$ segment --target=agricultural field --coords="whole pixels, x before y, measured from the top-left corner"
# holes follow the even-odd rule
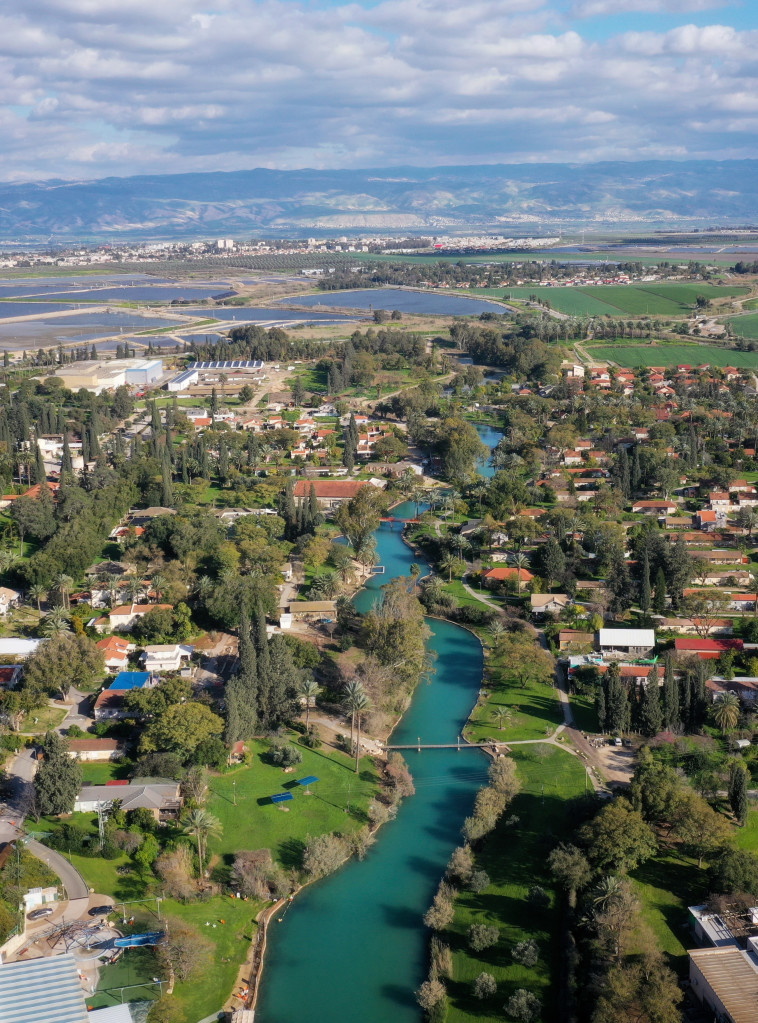
[[[635,344],[623,345],[587,345],[586,350],[591,357],[600,361],[611,361],[624,368],[635,368],[648,366],[675,366],[681,364],[723,366],[731,365],[748,369],[758,369],[758,352],[745,352],[708,345],[666,344],[657,345]]]
[[[560,312],[575,316],[594,315],[608,315],[615,318],[621,315],[641,316],[648,315],[680,316],[690,312],[698,296],[704,296],[712,300],[721,298],[738,297],[749,293],[749,288],[742,286],[722,286],[694,283],[655,283],[640,285],[620,285],[573,287],[518,287],[499,289],[472,289],[469,294],[489,295],[500,298],[528,299],[532,294],[549,302],[551,307]]]
[[[729,322],[735,334],[741,337],[758,339],[758,313],[732,318]]]

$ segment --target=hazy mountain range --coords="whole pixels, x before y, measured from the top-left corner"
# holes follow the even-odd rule
[[[51,181],[0,185],[0,242],[134,239],[317,234],[355,230],[449,232],[482,228],[529,234],[557,225],[701,226],[746,223],[758,221],[758,160],[728,161],[605,163],[582,165],[541,164],[327,171],[306,170],[286,171],[267,170],[140,176],[75,182]]]

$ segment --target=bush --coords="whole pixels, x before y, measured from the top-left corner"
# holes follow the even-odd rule
[[[498,941],[500,936],[500,932],[498,928],[492,925],[480,924],[474,924],[470,926],[467,936],[468,943],[472,950],[479,952],[495,945]]]
[[[516,944],[511,952],[512,958],[517,962],[526,967],[532,967],[537,963],[539,955],[539,950],[536,942],[532,939],[527,939]]]
[[[529,888],[527,899],[531,906],[542,909],[550,906],[550,897],[546,891],[539,885],[534,885]]]
[[[473,996],[480,1000],[494,996],[497,991],[497,984],[494,976],[486,972],[482,972],[475,980],[473,984]]]
[[[467,883],[468,889],[477,894],[481,893],[483,891],[490,885],[491,881],[489,876],[484,870],[475,870],[472,874]]]
[[[518,989],[504,1006],[506,1013],[522,1023],[534,1023],[540,1015],[542,1007],[540,999],[531,992],[524,989]]]
[[[284,767],[289,767],[300,763],[303,758],[302,752],[294,746],[290,744],[272,746],[270,753],[270,760],[276,765]]]
[[[86,735],[87,733],[77,725],[73,724],[68,728],[67,733],[68,738],[80,738]]]
[[[307,748],[312,749],[318,749],[322,746],[322,742],[318,734],[315,729],[311,728],[305,732],[300,740],[301,744]]]
[[[348,855],[348,846],[344,839],[339,835],[333,833],[318,836],[308,839],[303,855],[303,868],[307,874],[314,878],[322,877],[338,869]]]

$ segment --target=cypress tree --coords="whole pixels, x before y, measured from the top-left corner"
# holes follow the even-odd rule
[[[626,691],[622,682],[618,663],[612,663],[604,675],[606,718],[606,726],[609,732],[622,733],[627,730],[629,718],[629,703]]]
[[[309,526],[313,532],[323,520],[316,494],[315,484],[311,484],[309,495]]]
[[[189,484],[190,481],[189,476],[187,462],[187,455],[186,450],[182,450],[181,459],[181,475],[183,484]]]
[[[605,688],[602,682],[597,687],[596,692],[595,707],[598,719],[600,733],[606,732],[606,709]]]
[[[264,720],[269,727],[275,727],[287,719],[293,711],[298,673],[292,659],[290,649],[282,635],[274,635],[269,644],[269,664],[267,670],[267,685],[265,695],[265,703],[262,707]]]
[[[639,488],[642,476],[639,455],[639,447],[635,446],[630,475],[631,490],[634,494]]]
[[[173,507],[174,501],[174,496],[171,469],[170,461],[166,453],[162,462],[162,478],[161,501],[163,507],[169,508]]]
[[[219,444],[218,461],[218,471],[220,481],[224,484],[227,482],[229,474],[229,467],[228,450],[226,441],[222,438]]]
[[[664,725],[669,731],[677,731],[680,725],[679,689],[675,675],[673,658],[669,651],[665,656],[664,680],[663,693]]]
[[[660,698],[657,666],[653,665],[649,674],[646,685],[644,685],[640,710],[640,729],[643,735],[650,737],[657,735],[661,730],[663,721]]]
[[[619,486],[623,495],[626,500],[630,499],[631,491],[630,469],[628,455],[625,447],[622,446],[619,453],[618,460],[618,468],[617,473]]]
[[[659,567],[656,577],[652,604],[654,611],[661,616],[665,611],[666,601],[666,580],[662,567]]]
[[[650,607],[651,603],[650,567],[648,553],[646,549],[643,558],[640,598],[640,607],[643,612],[647,613]]]
[[[738,823],[742,826],[746,823],[748,811],[748,797],[747,772],[743,762],[739,760],[733,760],[730,766],[730,771],[728,795],[731,808]]]

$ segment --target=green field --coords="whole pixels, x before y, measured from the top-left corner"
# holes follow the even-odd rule
[[[603,361],[611,361],[624,368],[633,368],[649,366],[674,366],[682,364],[696,365],[709,364],[713,366],[732,366],[753,369],[758,368],[758,353],[750,352],[743,352],[711,345],[665,344],[654,345],[640,344],[626,344],[622,345],[588,345],[586,349],[591,358]]]
[[[621,315],[643,316],[647,315],[681,316],[692,310],[697,297],[701,295],[711,299],[742,296],[750,292],[747,287],[735,286],[729,287],[695,283],[653,283],[640,285],[618,285],[575,287],[520,287],[472,290],[469,294],[486,294],[506,300],[508,296],[517,299],[527,299],[533,295],[548,302],[552,308],[570,315],[584,316],[608,315],[615,318]]]
[[[447,983],[450,1000],[449,1023],[486,1023],[503,1019],[502,1005],[516,988],[523,987],[535,992],[546,1006],[542,1019],[557,1019],[558,975],[562,949],[559,937],[560,919],[555,903],[556,898],[546,860],[550,850],[562,840],[568,840],[577,822],[576,803],[584,799],[584,768],[579,759],[553,746],[539,744],[513,750],[524,786],[477,857],[477,867],[487,871],[492,883],[480,895],[464,891],[456,901],[456,915],[452,928],[443,935],[453,950],[453,979]],[[497,945],[478,954],[469,949],[464,936],[472,923],[495,924],[502,934]],[[540,947],[540,960],[531,969],[515,963],[510,954],[514,943],[533,937]],[[498,982],[498,992],[493,998],[480,1002],[472,997],[471,984],[483,970],[492,974]],[[539,884],[552,895],[552,906],[546,909],[534,909],[526,900],[530,885]],[[520,819],[513,827],[504,823],[511,813]]]
[[[499,741],[540,739],[552,733],[562,720],[557,688],[541,683],[532,683],[523,688],[514,682],[494,686],[491,681],[486,684],[490,696],[479,698],[467,724],[464,729],[464,735],[469,741],[478,742],[495,739]],[[500,728],[495,713],[502,706],[510,715],[503,722],[504,728]]]
[[[754,314],[732,318],[729,322],[735,334],[741,337],[758,339],[758,313]]]

